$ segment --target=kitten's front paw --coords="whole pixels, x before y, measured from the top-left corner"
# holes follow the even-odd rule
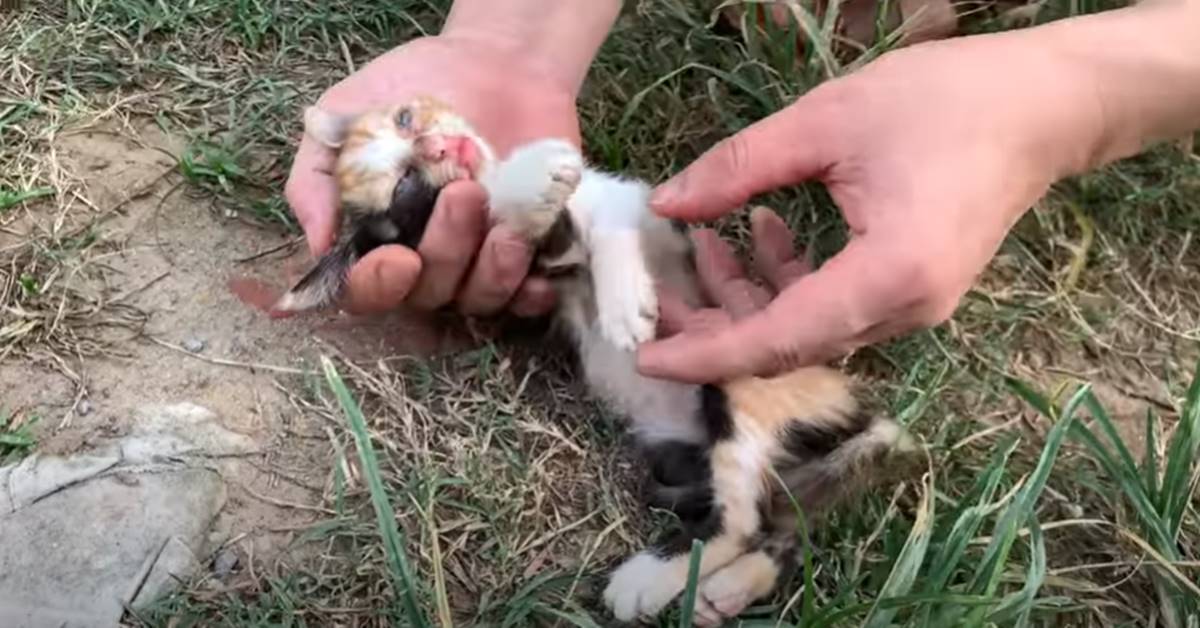
[[[603,595],[606,605],[615,618],[623,622],[653,617],[669,604],[682,589],[685,583],[679,581],[666,561],[644,551],[627,560],[613,572]]]
[[[568,200],[574,193],[577,188],[582,176],[583,164],[582,156],[569,145],[556,146],[555,150],[551,150],[547,160],[549,175],[549,182],[542,195],[542,201],[543,205],[560,209],[565,207]]]
[[[489,192],[491,207],[496,216],[531,241],[537,241],[549,231],[562,212],[566,210],[567,203],[579,185],[585,165],[581,153],[571,143],[558,139],[542,139],[517,148],[484,182]]]
[[[596,283],[597,319],[601,335],[623,351],[634,351],[638,344],[654,339],[658,320],[658,303],[653,279],[645,265],[638,232],[631,230],[604,234],[598,241],[594,252],[593,271]]]

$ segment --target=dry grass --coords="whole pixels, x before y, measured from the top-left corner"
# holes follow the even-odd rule
[[[1117,626],[1163,623],[1159,559],[1128,536],[1142,533],[1120,487],[1077,440],[1067,440],[1056,461],[1042,457],[1053,425],[1005,388],[1008,376],[1030,381],[1051,393],[1090,380],[1132,449],[1141,453],[1146,409],[1162,415],[1156,460],[1165,460],[1167,438],[1177,427],[1200,340],[1200,288],[1191,271],[1200,263],[1200,159],[1168,147],[1065,183],[1022,221],[952,323],[859,353],[848,366],[872,384],[876,403],[924,436],[936,464],[927,484],[909,482],[843,512],[817,534],[811,601],[793,600],[802,579],[757,614],[772,617],[786,606],[789,622],[848,613],[843,622],[860,621],[890,578],[922,512],[930,514],[931,555],[915,566],[915,594],[933,578],[933,559],[976,492],[978,479],[996,473],[996,512],[1039,464],[1054,462],[1044,490],[1030,506],[1044,536],[1045,568],[1041,587],[1027,603],[1033,622]],[[299,127],[297,112],[326,86],[396,42],[437,28],[447,2],[77,1],[33,4],[0,20],[0,359],[48,365],[71,376],[82,396],[92,358],[119,353],[149,315],[118,298],[141,284],[110,295],[89,288],[114,283],[104,257],[124,244],[107,226],[136,195],[190,199],[249,228],[296,233],[279,194]],[[620,433],[582,393],[560,351],[510,329],[503,342],[441,359],[337,360],[368,420],[384,481],[430,614],[463,625],[605,624],[595,605],[595,587],[607,567],[664,522],[637,507],[635,484],[640,472],[627,458]],[[657,0],[631,5],[601,54],[580,104],[588,151],[598,164],[659,180],[715,142],[816,84],[830,70],[828,58],[797,63],[770,44],[786,33],[764,32],[742,37],[687,2]],[[405,622],[343,411],[316,375],[282,379],[309,438],[322,439],[333,463],[316,508],[329,513],[299,532],[294,553],[249,561],[234,577],[204,577],[131,625],[381,625]],[[128,130],[149,121],[187,140],[171,157],[177,167],[120,198],[92,200],[53,148],[62,129],[89,125]],[[767,195],[821,260],[845,240],[839,217],[819,186]],[[1029,522],[1012,524],[1026,530],[995,572],[996,595],[1015,594],[1038,562]],[[1195,580],[1200,527],[1193,507],[1184,512],[1176,569]],[[990,517],[962,552],[961,572],[982,569],[988,544],[1005,531]],[[1052,1],[1046,17],[1103,7]],[[719,226],[735,239],[747,235],[744,217],[732,217]],[[993,29],[996,11],[978,10],[971,29]],[[951,613],[961,601],[945,596],[924,606]]]

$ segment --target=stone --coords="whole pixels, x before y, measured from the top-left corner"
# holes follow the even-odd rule
[[[7,628],[105,628],[118,626],[126,606],[141,608],[199,570],[198,556],[209,555],[210,528],[226,501],[225,485],[219,473],[209,465],[209,458],[253,452],[251,439],[224,429],[207,409],[187,403],[143,409],[136,428],[123,438],[103,443],[94,450],[66,456],[32,455],[19,462],[0,469],[0,626]]]

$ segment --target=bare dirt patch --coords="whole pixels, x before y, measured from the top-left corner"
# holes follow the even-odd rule
[[[69,454],[104,436],[126,433],[145,405],[189,401],[214,411],[226,428],[254,439],[262,454],[225,460],[221,465],[231,496],[218,526],[247,553],[263,558],[326,510],[321,504],[330,488],[331,443],[320,418],[299,408],[289,391],[314,374],[317,355],[341,352],[363,360],[397,352],[431,352],[455,338],[454,328],[435,320],[403,314],[367,321],[337,317],[273,320],[238,297],[230,286],[251,283],[282,286],[288,271],[306,265],[307,252],[288,244],[291,236],[251,226],[190,197],[173,175],[181,146],[150,123],[134,128],[105,124],[61,132],[52,146],[59,178],[76,182],[60,211],[45,211],[45,204],[12,222],[5,237],[13,241],[31,240],[47,232],[81,229],[91,241],[58,279],[73,298],[63,298],[64,307],[101,311],[113,303],[142,316],[138,325],[81,329],[64,338],[62,351],[32,344],[0,364],[0,383],[8,410],[38,417],[39,451]],[[78,341],[101,346],[96,355],[72,355],[69,344]],[[238,262],[274,248],[280,251],[244,263]],[[69,326],[70,321],[52,319],[41,324]]]

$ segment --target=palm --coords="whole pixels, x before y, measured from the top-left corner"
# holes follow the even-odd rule
[[[423,93],[433,94],[446,101],[462,113],[502,155],[519,143],[543,136],[557,136],[579,143],[578,124],[573,97],[533,72],[524,71],[501,52],[480,49],[478,45],[437,37],[428,37],[413,41],[379,57],[330,89],[321,99],[322,105],[337,110],[351,110],[391,103]]]

